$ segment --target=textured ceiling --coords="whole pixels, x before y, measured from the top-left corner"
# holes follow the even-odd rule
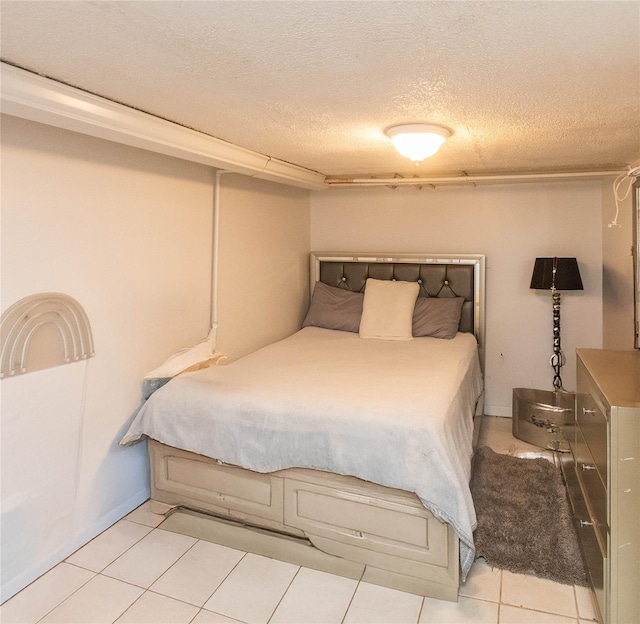
[[[1,56],[4,61],[200,131],[232,143],[330,176],[437,175],[574,171],[621,168],[637,162],[640,155],[640,1],[513,2],[455,1],[258,1],[1,1]],[[438,123],[454,132],[438,154],[417,167],[394,151],[383,131],[389,125],[416,122]]]

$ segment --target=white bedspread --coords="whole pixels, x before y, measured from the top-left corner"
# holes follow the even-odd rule
[[[229,364],[178,376],[153,394],[139,412],[120,444],[131,444],[145,435],[168,445],[204,455],[259,472],[270,472],[292,467],[313,468],[356,477],[390,487],[414,492],[435,516],[453,525],[461,540],[461,563],[464,578],[474,558],[473,531],[477,523],[469,486],[472,453],[473,411],[483,386],[474,336],[460,333],[453,339],[419,338],[409,341],[366,340],[353,333],[307,327],[290,337]]]

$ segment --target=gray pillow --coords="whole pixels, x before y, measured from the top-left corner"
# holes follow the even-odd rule
[[[450,298],[418,297],[414,310],[412,332],[415,337],[426,336],[447,339],[454,338],[458,330],[464,298],[460,297]]]
[[[358,333],[362,314],[364,293],[355,292],[330,286],[322,282],[318,281],[315,286],[309,310],[303,323],[303,327],[311,326]]]

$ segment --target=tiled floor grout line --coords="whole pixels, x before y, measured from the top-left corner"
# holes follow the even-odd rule
[[[196,541],[177,559],[157,577],[151,582],[147,588],[144,588],[146,594],[146,591],[151,591],[151,587],[161,578],[166,574],[184,557],[195,547],[199,540],[196,539]],[[152,531],[148,533],[146,537],[150,535],[159,528],[155,527]],[[160,592],[152,592],[158,594]],[[196,604],[191,606],[197,606]]]
[[[575,605],[576,619],[577,622],[580,622],[581,617],[578,600],[576,588],[574,585],[573,589],[574,601]]]
[[[363,578],[366,571],[366,564],[363,569],[359,579],[357,579],[357,583],[346,610],[341,620],[340,624],[344,624],[344,621],[351,606],[354,598],[359,588]]]
[[[107,531],[113,528],[117,524],[127,519],[126,516],[111,525],[101,533],[85,544],[62,561],[64,562],[86,570],[100,574],[110,565],[125,554],[154,531],[155,529],[139,523],[133,523],[142,526],[146,526],[151,529],[151,530],[141,537],[128,547],[117,557],[111,561],[97,572],[96,571],[68,561],[72,556],[96,540]],[[103,575],[109,578],[108,575]]]
[[[235,624],[248,624],[247,622],[240,620],[238,620],[230,616],[217,612],[211,611],[202,607],[194,617],[191,621],[192,622],[199,614],[203,612],[212,613],[219,615],[227,619]]]
[[[70,563],[65,560],[61,562],[87,571],[94,575],[68,596],[62,600],[38,620],[39,623],[53,611],[63,603],[67,601],[83,587],[99,576],[118,581],[143,590],[143,593],[121,613],[115,618],[114,622],[143,597],[148,592],[166,597],[200,609],[193,618],[197,617],[198,613],[204,609],[204,605],[215,593],[245,557],[247,553],[243,551],[243,555],[216,587],[204,602],[202,606],[196,605],[156,591],[151,590],[151,586],[172,568],[191,550],[195,547],[198,542],[203,540],[197,540],[172,564],[147,587],[139,585],[113,577],[103,573],[106,568],[123,556],[137,544],[159,528],[158,526],[152,528],[140,523],[136,523],[142,526],[146,526],[151,529],[148,533],[135,542],[98,572],[89,569],[77,564]],[[300,569],[300,566],[296,573],[296,577]],[[287,591],[291,585],[289,584]]]
[[[157,524],[153,526],[129,517],[133,513],[137,510],[134,510],[128,514],[123,517],[122,520],[126,520],[133,523],[141,526],[145,526],[153,530],[156,529],[167,519],[166,516],[162,516],[162,520],[160,520]],[[148,498],[143,505],[150,501]],[[159,515],[158,513],[153,515]],[[153,512],[148,512],[151,513]]]
[[[195,605],[179,598],[173,596],[169,596],[153,590],[148,589],[143,592],[138,599],[128,607],[125,611],[129,609],[137,602],[143,598],[148,593],[152,594],[173,600],[182,604],[199,609],[190,621],[191,622],[196,618],[201,611],[205,610],[203,606]],[[115,621],[113,622],[117,621],[117,617]],[[122,614],[119,616],[120,618]]]
[[[267,621],[267,624],[270,622],[278,608],[278,607],[284,599],[295,579],[301,571],[302,566],[298,566],[298,569],[287,586],[287,587],[278,601]]]
[[[219,589],[246,556],[247,552],[236,549],[242,556],[218,584],[201,606],[151,589],[152,585],[165,575],[180,561],[201,541],[208,541],[198,539],[153,581],[146,587],[116,578],[103,573],[108,568],[155,531],[161,528],[162,521],[155,526],[125,516],[117,522],[124,520],[140,526],[146,527],[149,531],[130,545],[114,559],[97,572],[78,564],[70,562],[66,559],[61,562],[73,567],[91,573],[91,577],[52,608],[36,622],[40,623],[62,604],[70,599],[89,583],[93,581],[100,576],[118,581],[137,588],[142,589],[142,594],[127,607],[116,619],[120,617],[148,593],[165,597],[196,608],[198,612],[190,619],[191,623],[203,612],[210,612],[203,607]],[[533,602],[536,606],[517,605],[504,602],[504,587],[505,579],[503,570],[499,570],[497,613],[496,622],[500,624],[505,618],[502,607],[524,611],[542,613],[547,615],[565,618],[579,624],[585,620],[581,620],[581,615],[577,588],[572,586],[574,616],[563,613],[556,613],[545,608],[540,608],[539,603]],[[276,612],[291,589],[293,583],[304,566],[298,566],[297,570],[277,602],[267,621],[271,623]],[[349,600],[341,620],[342,624],[346,621],[362,582],[363,575],[361,575]],[[516,439],[515,444],[511,444],[507,447],[500,441],[502,452],[516,456],[524,451]],[[425,613],[425,600],[423,599],[420,605],[416,622],[411,621],[406,624],[419,624],[421,618]],[[473,596],[464,596],[465,599],[477,600],[495,604],[495,600]],[[557,453],[551,453],[550,458],[555,466],[559,466],[559,457]],[[570,605],[569,601],[565,601],[563,605],[553,606],[557,611]],[[116,522],[105,531],[117,524]],[[88,544],[97,539],[98,535]],[[530,449],[524,449],[529,454]],[[220,615],[235,620],[229,616]],[[149,521],[154,522],[152,516]]]
[[[353,603],[353,601],[362,581],[362,577],[364,576],[364,569],[363,572],[360,578],[357,582],[356,586],[352,595],[350,599],[344,614],[340,622],[340,624],[344,624],[345,619]]]
[[[100,574],[108,578],[114,578],[109,576],[110,575],[103,574],[104,570],[117,560],[119,559],[135,546],[151,534],[155,529],[154,527],[151,530],[128,547],[114,559],[103,567],[97,572],[84,567],[78,564],[72,563],[67,560],[73,556],[73,555],[83,548],[87,546],[101,535],[115,526],[118,522],[122,522],[126,518],[121,518],[120,520],[112,525],[102,533],[95,537],[89,542],[67,557],[64,562],[86,570]]]
[[[111,565],[120,559],[135,546],[143,540],[150,536],[154,531],[161,530],[157,527],[153,529],[142,538],[128,548],[109,564],[103,568],[103,569],[100,573],[102,576],[123,582],[133,586],[138,587],[146,591],[147,590],[166,573],[196,545],[199,540],[195,537],[196,541],[175,561],[150,583],[148,587],[129,582],[122,579],[105,574],[104,571]],[[164,530],[166,533],[172,533],[169,531]]]
[[[90,582],[100,574],[93,571],[89,570],[87,571],[92,572],[93,576],[84,583],[65,598],[52,607],[47,613],[37,620],[36,624],[41,622],[61,604],[72,597],[74,595]],[[87,569],[76,565],[75,567],[85,570]],[[56,565],[59,565],[63,563],[67,563],[65,560]],[[73,564],[66,564],[69,565],[75,565]]]
[[[130,608],[142,598],[146,592],[146,590],[143,590],[142,594],[132,603],[126,607],[124,609],[116,618],[112,620],[111,624],[113,624]],[[105,576],[107,575],[103,575],[101,576]],[[111,577],[107,577],[105,578],[109,578]]]
[[[200,608],[193,617],[194,618],[191,618],[187,624],[192,624],[194,621],[202,611],[204,609]]]
[[[496,620],[497,624],[500,624],[502,608],[503,588],[503,572],[504,571],[500,570],[499,575],[499,582],[498,603],[497,618]]]
[[[202,610],[206,610],[204,607],[211,598],[216,592],[220,588],[246,556],[249,553],[242,551],[237,552],[245,552],[242,556],[230,570],[215,588],[209,595],[200,608]],[[199,539],[196,544],[201,541],[204,541]],[[225,617],[231,617],[230,615]],[[220,615],[225,615],[224,613]]]
[[[573,619],[578,623],[580,619],[580,613],[578,608],[575,587],[573,589],[576,617],[572,617],[566,614],[560,614],[550,611],[544,609],[525,607],[521,605],[514,605],[503,602],[502,589],[502,571],[500,571],[500,596],[498,604],[498,624],[500,621],[500,607],[504,605],[509,607],[522,609],[529,611],[544,613],[550,615],[555,615]],[[138,588],[143,589],[143,593],[130,605],[121,613],[116,617],[115,621],[144,596],[147,592],[162,596],[168,597],[190,606],[196,607],[198,611],[194,616],[191,621],[193,621],[201,611],[208,611],[202,606],[196,605],[137,585],[123,581],[119,581]],[[80,587],[55,606],[41,618],[37,621],[40,622],[56,608],[61,604],[70,598],[89,582],[98,576],[102,576],[106,578],[113,578],[88,570],[94,574],[89,580]],[[284,598],[289,590],[293,581],[297,576],[303,567],[299,567],[280,600],[274,609],[269,619],[271,620],[277,608]],[[351,606],[360,583],[358,582],[341,621],[343,622]],[[207,600],[213,595],[244,557],[246,553],[243,556],[227,575],[224,580],[220,582],[214,591]],[[423,599],[417,620],[419,623],[425,603]],[[495,604],[495,601],[488,600],[484,600],[480,598],[466,597],[474,600],[478,600]],[[73,564],[67,564],[80,568],[82,567]],[[176,564],[172,564],[168,570]]]
[[[419,624],[423,611],[425,607],[425,598],[423,597],[420,609],[418,613],[417,624]],[[458,598],[460,597],[459,595]]]

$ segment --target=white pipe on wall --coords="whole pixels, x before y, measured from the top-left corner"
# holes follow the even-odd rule
[[[211,269],[211,302],[210,325],[211,331],[214,332],[214,337],[218,326],[218,308],[217,304],[218,294],[218,276],[219,254],[219,223],[220,201],[220,190],[221,178],[225,171],[217,169],[214,177],[213,200],[212,230]]]
[[[170,156],[263,179],[314,190],[324,189],[324,175],[236,145],[70,86],[5,63],[0,63],[1,74],[0,95],[3,113]]]
[[[151,371],[145,375],[145,385],[142,390],[146,398],[169,379],[185,371],[200,367],[221,363],[226,360],[226,356],[216,350],[218,322],[218,269],[219,245],[220,184],[222,175],[231,171],[216,169],[213,182],[212,222],[211,231],[211,271],[210,278],[211,290],[209,331],[205,340],[192,347],[183,349],[173,354],[159,367]]]
[[[598,171],[555,173],[545,173],[490,175],[466,175],[460,176],[426,177],[364,178],[325,178],[325,184],[330,187],[346,187],[387,186],[391,187],[400,186],[425,186],[478,184],[487,183],[528,182],[553,181],[568,181],[576,179],[594,178],[598,179],[621,175],[619,171]]]
[[[490,183],[528,182],[606,177],[619,175],[625,171],[609,171],[488,175],[462,175],[446,177],[380,178],[328,178],[322,174],[227,142],[44,77],[5,63],[0,63],[1,74],[0,93],[3,113],[143,149],[254,177],[313,190],[322,190],[333,187],[458,185]]]

